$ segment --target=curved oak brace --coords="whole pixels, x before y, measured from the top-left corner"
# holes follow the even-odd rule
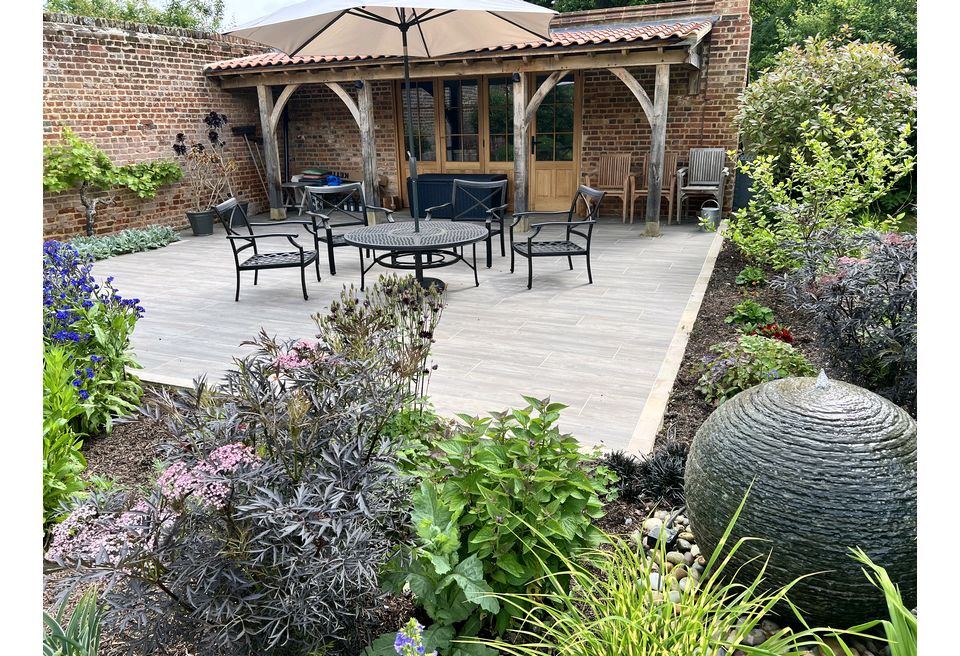
[[[553,89],[567,71],[555,71],[543,82],[531,98],[526,107],[524,118],[527,125],[531,124],[539,107],[542,103],[544,99]]]
[[[358,126],[359,128],[361,126],[361,122],[359,109],[356,103],[343,87],[337,82],[325,82],[325,85],[339,97],[346,105]]]
[[[633,75],[624,68],[617,67],[608,69],[608,70],[622,81],[634,95],[640,104],[649,123],[653,127],[655,120],[655,116],[653,104],[648,95]]]
[[[290,84],[285,86],[280,95],[275,102],[270,117],[271,127],[275,135],[284,109],[288,101],[300,86],[300,84]]]

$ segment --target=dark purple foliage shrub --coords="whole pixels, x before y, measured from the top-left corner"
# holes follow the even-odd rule
[[[215,390],[198,380],[193,391],[156,394],[150,415],[165,422],[174,440],[166,444],[163,471],[147,492],[95,493],[56,529],[46,558],[67,568],[67,583],[98,583],[108,611],[105,617],[139,653],[152,654],[181,639],[195,644],[203,654],[258,654],[359,653],[368,642],[383,597],[378,574],[404,533],[409,483],[396,472],[397,453],[403,439],[384,428],[420,385],[440,308],[439,297],[408,283],[389,277],[360,298],[351,287],[323,318],[318,315],[319,341],[278,342],[262,333],[251,343],[256,351],[236,362],[223,387]]]
[[[819,233],[805,245],[802,267],[776,282],[795,306],[807,313],[818,327],[821,339],[835,360],[848,366],[854,382],[888,398],[916,415],[917,340],[917,241],[913,234],[871,232],[846,237],[830,232]],[[837,253],[856,253],[852,257]]]

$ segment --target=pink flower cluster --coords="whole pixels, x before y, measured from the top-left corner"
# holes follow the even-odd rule
[[[895,232],[888,232],[883,235],[881,239],[883,243],[888,246],[897,246],[903,244],[907,239],[903,234]]]
[[[169,497],[182,500],[189,496],[201,502],[217,508],[223,508],[230,493],[229,482],[222,478],[244,464],[259,464],[261,460],[251,448],[239,443],[232,443],[220,447],[211,452],[207,458],[191,467],[182,462],[176,462],[166,469],[158,478],[157,483],[162,493]]]
[[[53,529],[51,543],[46,555],[47,560],[70,562],[96,562],[118,564],[125,547],[146,538],[145,548],[152,551],[155,537],[148,535],[149,524],[147,516],[150,507],[142,499],[127,511],[117,514],[100,515],[92,504],[81,504]],[[171,510],[163,514],[161,525],[166,528],[177,517],[176,513]]]
[[[275,362],[276,366],[282,370],[290,370],[310,366],[315,352],[320,348],[320,344],[305,339],[301,339],[293,344],[291,352],[278,356]]]

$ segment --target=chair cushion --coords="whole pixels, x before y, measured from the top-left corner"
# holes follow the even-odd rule
[[[252,256],[240,264],[240,269],[280,268],[281,267],[300,266],[300,252],[280,252],[278,253],[263,253]],[[304,250],[304,264],[310,263],[316,259],[317,255],[316,251],[310,250]]]
[[[532,255],[558,255],[579,254],[586,253],[586,249],[582,246],[572,241],[532,241]],[[513,247],[520,253],[525,255],[528,254],[528,242],[516,242]]]

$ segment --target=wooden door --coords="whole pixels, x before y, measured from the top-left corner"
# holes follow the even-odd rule
[[[483,172],[508,175],[508,197],[509,210],[512,210],[513,196],[513,176],[514,172],[513,161],[514,150],[513,145],[513,83],[511,77],[499,77],[492,76],[484,78],[484,99],[485,109],[482,113],[483,119]]]
[[[442,164],[439,149],[441,143],[437,118],[440,104],[437,84],[435,80],[421,80],[411,82],[411,102],[415,153],[418,173],[442,173]],[[399,82],[397,86],[397,116],[401,172],[400,178],[401,196],[405,205],[409,207],[410,200],[407,196],[406,180],[409,175],[409,170],[406,153],[409,148],[406,131],[406,96],[403,83]]]
[[[441,142],[443,146],[440,150],[442,172],[447,173],[478,173],[482,172],[481,151],[481,86],[479,78],[455,78],[437,81],[442,89],[441,103],[442,111],[439,122]]]
[[[579,175],[579,128],[578,79],[575,73],[568,73],[544,99],[537,111],[532,129],[531,168],[529,197],[532,210],[547,211],[568,209],[577,187]],[[534,91],[546,79],[548,75],[538,75],[535,79]]]

